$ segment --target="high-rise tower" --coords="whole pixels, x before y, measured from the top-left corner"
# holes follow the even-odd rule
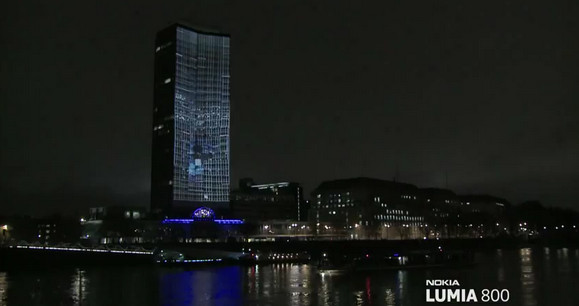
[[[229,65],[230,39],[228,35],[211,31],[197,29],[180,24],[176,24],[159,32],[156,39],[155,54],[153,129],[152,155],[151,208],[153,212],[176,215],[192,212],[196,208],[202,206],[209,207],[218,212],[227,208],[229,203],[230,181],[229,134],[230,118],[230,84]]]

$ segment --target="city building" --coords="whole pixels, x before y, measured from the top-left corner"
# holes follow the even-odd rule
[[[420,190],[423,203],[426,210],[425,214],[429,215],[428,217],[435,222],[445,222],[440,220],[444,220],[456,216],[460,208],[460,198],[452,191],[447,189],[431,188],[422,188]]]
[[[130,244],[156,241],[159,234],[159,221],[155,220],[147,219],[147,214],[145,208],[141,207],[117,206],[108,206],[104,207],[94,207],[89,209],[88,215],[80,219],[82,230],[80,237],[82,242],[90,245],[103,244]]]
[[[71,218],[66,218],[59,216],[55,216],[36,220],[37,234],[37,238],[30,241],[36,241],[45,244],[66,243],[70,243],[78,241],[81,232],[80,227],[77,221]]]
[[[498,197],[487,195],[461,195],[460,198],[461,217],[464,222],[464,226],[469,226],[471,234],[481,237],[498,235],[509,231],[510,223],[508,212],[511,204],[506,200]]]
[[[218,218],[213,210],[208,207],[199,207],[187,218],[183,218],[165,219],[161,222],[162,230],[159,236],[159,241],[170,242],[190,243],[199,242],[209,242],[226,241],[229,239],[236,239],[243,236],[251,230],[246,227],[244,220]]]
[[[313,237],[312,233],[313,233],[311,225],[309,222],[305,222],[286,220],[273,220],[269,221],[260,222],[257,231],[252,232],[252,238],[268,237],[277,238],[282,238],[287,237],[295,239],[297,238],[306,237],[306,238]]]
[[[193,211],[191,215],[185,218],[170,218],[160,219],[148,216],[144,208],[140,207],[115,206],[89,208],[88,217],[83,217],[79,220],[82,227],[81,242],[87,245],[110,244],[137,244],[167,242],[181,242],[186,243],[225,240],[230,237],[236,237],[244,235],[243,220],[218,218],[214,211],[207,207],[200,207]]]
[[[242,179],[237,190],[232,191],[231,196],[231,208],[233,215],[237,218],[243,219],[250,222],[255,222],[273,220],[282,220],[303,221],[307,220],[308,209],[307,204],[303,198],[303,190],[299,183],[287,182],[260,184],[255,184],[252,179]]]
[[[94,207],[89,209],[89,215],[85,219],[88,221],[95,220],[114,219],[126,221],[127,220],[137,220],[142,219],[146,217],[146,211],[143,207],[131,206],[108,206],[104,207]]]
[[[506,200],[498,197],[487,195],[461,195],[460,198],[461,210],[465,213],[484,213],[498,218],[505,215],[507,207],[511,204]]]
[[[419,190],[415,185],[362,177],[322,182],[313,192],[312,218],[319,234],[322,229],[334,229],[334,233],[339,233],[353,239],[375,238],[394,239],[412,239],[423,235],[421,227],[424,221],[423,210],[421,203]],[[324,223],[324,228],[319,227]]]
[[[155,51],[154,94],[151,189],[151,210],[154,214],[173,217],[188,216],[198,207],[209,207],[220,214],[229,207],[230,180],[229,132],[230,122],[230,92],[229,53],[230,39],[228,35],[209,30],[194,28],[181,24],[175,24],[157,33]]]
[[[39,241],[38,236],[38,219],[27,216],[2,216],[0,219],[0,227],[2,234],[0,241],[3,243],[8,243],[17,241],[21,241],[34,242]]]
[[[0,217],[0,243],[18,243],[22,242],[41,244],[71,243],[78,242],[81,231],[78,221],[79,219],[57,215],[41,218],[35,218],[28,216],[21,216],[17,215],[9,217]]]
[[[420,188],[422,203],[423,202],[425,222],[439,234],[440,234],[444,237],[459,236],[459,232],[458,227],[461,222],[460,215],[460,198],[452,191],[447,189],[431,188]]]

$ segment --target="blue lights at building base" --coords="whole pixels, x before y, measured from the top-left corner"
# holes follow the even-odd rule
[[[195,222],[202,222],[206,220],[186,219],[166,219],[161,222],[164,224],[189,224]],[[243,224],[244,222],[243,220],[233,219],[216,219],[212,221],[218,224]]]
[[[199,207],[192,213],[191,218],[187,219],[166,219],[161,222],[164,224],[189,224],[195,222],[214,222],[218,224],[243,224],[244,222],[243,220],[235,219],[215,219],[215,214],[213,210],[207,207]]]

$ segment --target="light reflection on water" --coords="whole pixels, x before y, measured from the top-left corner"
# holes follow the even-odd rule
[[[386,305],[391,306],[395,305],[396,300],[394,292],[390,289],[386,289],[385,298]]]
[[[403,305],[403,301],[402,297],[404,297],[405,293],[405,289],[406,277],[407,271],[398,271],[397,273],[396,284],[396,288],[397,292],[395,296],[398,301],[399,299],[400,303],[400,305]]]
[[[557,250],[557,256],[558,268],[557,273],[563,274],[567,274],[571,272],[571,268],[569,258],[569,253],[567,248],[565,248]]]
[[[497,268],[498,270],[497,274],[497,278],[499,282],[504,282],[505,280],[505,270],[502,258],[503,254],[501,249],[497,249],[496,251],[497,261],[496,259],[497,264]]]
[[[535,286],[535,275],[533,270],[533,266],[532,249],[528,248],[520,249],[521,271],[521,281],[522,297],[523,305],[528,306],[532,306],[537,305],[537,302],[535,294],[536,289]]]
[[[379,271],[342,274],[320,274],[314,265],[279,264],[247,267],[227,266],[192,269],[151,267],[101,268],[16,271],[0,272],[0,305],[204,305],[407,305],[422,305],[425,301],[425,279],[458,279],[461,287],[477,289],[488,288],[508,289],[511,294],[511,305],[569,305],[568,297],[574,297],[577,289],[574,281],[579,278],[579,249],[526,249],[493,251],[477,254],[480,263],[472,268],[395,271]]]
[[[7,292],[8,288],[7,273],[5,272],[0,272],[0,306],[7,298]]]
[[[404,305],[399,297],[405,292],[405,278],[407,271],[384,271],[368,274],[361,273],[353,274],[327,273],[318,273],[316,266],[308,265],[275,264],[271,265],[261,266],[257,269],[250,266],[244,274],[246,278],[243,283],[248,301],[256,305],[266,304],[271,306],[271,301],[276,301],[282,304],[301,305]],[[258,292],[253,288],[264,287],[269,289]]]
[[[85,294],[87,290],[87,287],[89,280],[85,278],[86,271],[78,268],[71,277],[71,284],[70,293],[72,301],[76,304],[79,305],[83,303],[85,299]]]
[[[174,269],[166,271],[160,271],[160,301],[162,305],[240,305],[242,292],[240,291],[239,284],[242,279],[241,275],[242,271],[239,267],[232,266],[230,267],[222,267],[211,269],[189,270]]]

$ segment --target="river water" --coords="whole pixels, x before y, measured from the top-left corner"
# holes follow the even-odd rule
[[[0,271],[0,305],[262,305],[426,305],[426,279],[456,279],[462,289],[506,289],[510,292],[508,302],[495,303],[503,305],[579,305],[579,249],[556,248],[536,248],[515,250],[496,250],[476,254],[477,265],[467,268],[360,272],[338,275],[319,274],[313,265],[282,264],[255,266],[229,266],[194,268],[173,268],[150,266],[94,268],[49,268],[38,270],[31,269]]]

